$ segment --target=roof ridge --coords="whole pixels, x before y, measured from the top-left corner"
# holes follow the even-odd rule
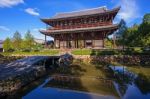
[[[103,9],[107,10],[107,6],[100,6],[102,7],[91,8],[80,10],[73,11],[69,12],[64,12],[56,13],[54,17],[61,14],[68,14],[77,12],[88,11],[93,10],[100,9],[104,8]]]

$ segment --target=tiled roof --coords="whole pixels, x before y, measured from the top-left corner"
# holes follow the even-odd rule
[[[82,28],[70,29],[56,30],[41,30],[40,32],[44,34],[53,34],[66,33],[73,33],[71,32],[76,33],[77,33],[85,31],[96,31],[103,30],[114,29],[118,29],[118,24],[115,24],[113,25],[102,26],[94,27]]]
[[[69,12],[63,13],[59,13],[55,15],[55,16],[51,18],[41,19],[41,20],[45,22],[51,20],[60,19],[67,18],[71,18],[84,16],[95,15],[99,14],[108,13],[114,11],[118,12],[120,8],[120,7],[115,8],[110,10],[106,9],[108,8],[104,6],[105,7],[101,7],[90,9],[78,11]]]
[[[60,13],[56,14],[53,18],[60,18],[73,17],[78,16],[89,15],[94,14],[103,13],[108,10],[107,9],[104,5],[104,7],[101,7],[90,9],[78,11],[68,12],[64,13]]]

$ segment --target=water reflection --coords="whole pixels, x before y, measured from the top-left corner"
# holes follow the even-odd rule
[[[115,88],[121,99],[150,99],[150,77],[145,75],[141,73],[137,74],[132,72],[129,70],[128,71],[128,67],[116,66],[109,66],[110,71],[107,71],[107,73],[111,73],[109,74],[113,75],[108,77],[113,77],[114,83]],[[68,90],[67,88],[61,89],[57,86],[57,88],[50,86],[49,85],[51,81],[51,79],[46,79],[45,82],[44,82],[36,88],[29,91],[28,92],[27,94],[23,96],[23,99],[34,99],[32,98],[39,99],[50,99],[48,98],[55,99],[82,99],[80,98],[87,99],[101,99],[99,98],[106,99],[104,98],[108,99],[111,98],[109,99],[117,98],[112,95],[107,95],[109,94],[102,95],[92,94],[91,93]],[[95,82],[95,80],[89,80],[91,81],[86,81],[88,82]],[[97,89],[103,90],[98,85],[94,85],[100,88]],[[67,85],[63,83],[63,87],[65,85]],[[86,86],[82,86],[83,88]],[[93,86],[94,83],[92,83]],[[86,91],[88,91],[87,88]],[[108,93],[108,89],[107,92]]]
[[[116,79],[114,82],[115,87],[119,95],[122,99],[135,99],[133,98],[138,99],[150,99],[150,77],[143,75],[142,73],[138,74],[134,74],[134,73],[129,71],[126,67],[120,66],[110,66],[110,69],[114,72],[114,76]]]
[[[78,91],[66,90],[57,88],[45,87],[44,86],[52,79],[46,79],[46,81],[38,87],[37,88],[33,90],[29,93],[27,95],[23,96],[23,99],[115,99],[115,97],[106,95],[107,96],[95,94],[83,92]]]

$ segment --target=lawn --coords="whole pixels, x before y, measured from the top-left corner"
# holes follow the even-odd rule
[[[75,55],[90,55],[92,51],[91,49],[75,49],[77,50],[73,50],[71,53]]]
[[[7,52],[1,53],[2,55],[7,56],[31,56],[38,55],[36,56],[41,55],[45,56],[50,55],[55,55],[59,54],[59,50],[44,50],[40,51],[36,51],[26,52],[17,51],[11,52]]]
[[[76,49],[72,50],[72,52],[71,53],[75,55],[99,55],[97,56],[102,55],[125,55],[123,54],[128,55],[150,55],[150,54],[147,50],[147,52],[141,50],[141,48],[136,47],[134,48],[131,49],[131,48],[126,49],[124,52],[122,50],[112,49]]]
[[[116,55],[120,54],[120,51],[115,50],[111,49],[106,49],[104,50],[100,49],[102,50],[96,49],[76,49],[71,52],[71,53],[75,55]]]

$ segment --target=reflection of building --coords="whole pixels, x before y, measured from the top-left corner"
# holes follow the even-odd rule
[[[65,13],[61,13],[57,14],[53,17],[49,19],[41,19],[42,21],[52,27],[47,28],[47,30],[40,30],[41,33],[45,35],[45,41],[46,39],[46,35],[48,36],[52,36],[54,39],[55,47],[58,48],[82,48],[80,47],[87,48],[103,48],[104,46],[104,39],[108,34],[112,33],[119,28],[117,24],[113,24],[113,20],[118,12],[120,8],[120,7],[109,10],[105,7],[99,7],[101,8],[97,8],[79,11]]]
[[[4,41],[0,40],[0,52],[3,52],[3,42]]]

